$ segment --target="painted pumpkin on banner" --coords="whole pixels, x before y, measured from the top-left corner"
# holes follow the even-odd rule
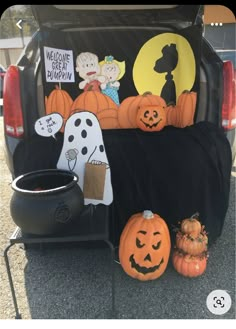
[[[98,91],[88,90],[89,91],[85,91],[78,96],[77,97],[74,101],[71,108],[71,111],[76,112],[77,110],[88,111],[89,111],[97,115],[98,112],[103,110],[106,109],[118,109],[118,105],[108,96]]]
[[[118,111],[115,109],[105,109],[103,110],[98,112],[97,114],[97,118],[99,121],[102,130],[103,129],[115,129],[119,128],[118,115]]]
[[[129,276],[142,281],[152,280],[156,279],[162,275],[166,269],[169,260],[171,244],[169,230],[165,220],[158,215],[149,210],[145,210],[143,213],[139,213],[132,215],[126,224],[121,234],[119,248],[119,257],[120,263],[123,269]]]
[[[137,126],[136,119],[138,110],[141,106],[154,105],[159,105],[165,108],[166,104],[166,103],[164,99],[158,95],[154,95],[150,92],[146,92],[141,95],[126,97],[121,103],[119,107],[118,116],[119,123],[121,128],[137,128]]]
[[[64,133],[64,127],[67,120],[70,115],[71,111],[71,105],[72,107],[73,100],[69,94],[64,90],[60,89],[58,85],[56,85],[54,90],[49,94],[51,95],[45,97],[45,104],[46,114],[48,115],[54,113],[59,113],[63,118],[64,123],[61,129],[59,130]]]
[[[136,120],[137,125],[141,130],[150,132],[163,130],[162,129],[165,127],[166,123],[166,114],[165,109],[161,106],[151,105],[153,106],[141,106],[138,111],[137,115]]]
[[[194,122],[194,118],[196,107],[197,97],[197,93],[192,91],[184,90],[180,95],[177,100],[177,106],[181,107],[180,108],[180,112],[179,114],[180,118],[179,119],[180,127],[185,127],[193,124]]]

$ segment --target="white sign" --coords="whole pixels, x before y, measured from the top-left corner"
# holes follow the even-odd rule
[[[75,80],[74,75],[74,71],[73,54],[72,50],[66,50],[48,47],[44,47],[44,57],[45,65],[46,81],[49,82],[74,82]]]
[[[49,137],[51,136],[55,138],[55,136],[54,136],[61,128],[63,124],[63,117],[58,113],[53,113],[46,116],[42,117],[35,122],[35,131],[36,131],[38,135],[40,135],[44,137]]]

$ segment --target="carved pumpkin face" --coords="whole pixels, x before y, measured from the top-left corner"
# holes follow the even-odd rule
[[[163,129],[165,127],[166,123],[166,115],[165,110],[162,106],[156,105],[150,105],[146,106],[141,106],[138,111],[136,119],[137,126],[142,130],[151,132],[154,131],[159,131]]]
[[[155,214],[148,210],[147,210],[142,213],[139,213],[132,216],[127,223],[121,235],[119,249],[119,257],[121,265],[126,273],[132,277],[143,281],[152,280],[161,276],[164,272],[168,263],[170,252],[170,239],[169,230],[166,223],[159,215]]]

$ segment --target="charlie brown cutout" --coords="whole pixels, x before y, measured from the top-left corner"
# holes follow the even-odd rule
[[[86,172],[87,164],[91,170],[91,164],[98,167],[96,171],[103,175],[104,172],[104,182],[103,194],[101,197],[91,198],[84,196],[85,204],[86,205],[91,203],[95,205],[102,203],[102,204],[109,205],[113,200],[113,192],[111,182],[110,168],[107,157],[104,144],[101,130],[99,122],[94,114],[88,111],[76,112],[70,116],[65,125],[63,146],[57,165],[57,169],[72,170],[78,175],[79,179],[78,184],[84,193]],[[94,185],[94,189],[96,189],[96,182]],[[103,166],[104,171],[102,169]]]
[[[101,83],[100,88],[101,86],[101,92],[106,95],[108,96],[118,105],[120,104],[118,92],[120,86],[120,82],[117,80],[120,80],[123,76],[125,72],[125,61],[121,62],[118,61],[114,59],[114,57],[110,55],[111,56],[106,56],[104,61],[99,62],[99,63],[101,67],[101,74],[106,78],[105,82]]]
[[[89,52],[82,52],[77,56],[76,61],[76,72],[78,72],[79,76],[84,80],[79,83],[79,88],[85,90],[83,91],[91,90],[96,91],[100,91],[100,84],[104,82],[105,82],[105,77],[100,74],[101,73],[101,69],[99,64],[97,55],[94,54]]]

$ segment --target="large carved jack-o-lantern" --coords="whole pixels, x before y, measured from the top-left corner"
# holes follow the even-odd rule
[[[150,132],[163,130],[162,129],[165,127],[166,123],[166,115],[165,110],[162,106],[158,105],[149,105],[145,106],[141,106],[138,111],[137,113],[136,122],[137,125],[141,130]]]
[[[119,251],[119,257],[120,263],[124,271],[130,276],[141,281],[154,280],[161,276],[164,272],[167,266],[170,254],[170,250],[171,246],[169,230],[165,221],[158,215],[153,213],[149,210],[146,210],[142,213],[137,213],[130,217],[123,230],[120,238]]]

